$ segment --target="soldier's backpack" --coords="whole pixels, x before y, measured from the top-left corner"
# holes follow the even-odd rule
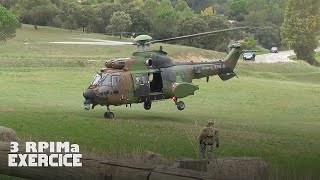
[[[206,130],[206,136],[207,136],[205,141],[207,145],[213,145],[215,141],[215,128],[211,127],[208,127]]]

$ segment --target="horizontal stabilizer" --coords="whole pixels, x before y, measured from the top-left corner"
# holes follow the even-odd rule
[[[178,98],[182,98],[186,97],[190,95],[194,95],[194,92],[199,89],[199,87],[191,83],[175,83],[173,86],[173,94]]]
[[[219,76],[221,79],[221,80],[225,81],[230,79],[236,76],[239,77],[235,74],[237,73],[232,72],[231,73],[221,74],[219,74]]]

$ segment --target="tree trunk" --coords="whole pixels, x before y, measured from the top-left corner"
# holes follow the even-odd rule
[[[85,27],[83,25],[82,29],[84,33],[85,31]]]

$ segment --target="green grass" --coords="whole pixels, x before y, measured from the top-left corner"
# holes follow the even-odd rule
[[[72,48],[49,45],[35,45],[36,51],[26,51],[26,47],[18,43],[22,37],[21,33],[28,31],[24,37],[38,43],[42,36],[51,39],[67,37],[71,32],[60,30],[40,27],[40,34],[36,33],[28,26],[24,26],[19,32],[17,37],[0,47],[0,103],[0,125],[7,126],[16,130],[19,136],[25,140],[46,141],[70,141],[74,143],[79,143],[82,150],[96,153],[115,154],[138,152],[149,150],[162,154],[169,158],[186,157],[197,158],[198,153],[196,137],[208,119],[214,117],[221,135],[221,146],[216,152],[217,157],[240,156],[258,156],[264,159],[272,169],[299,175],[319,174],[320,168],[320,69],[303,63],[295,63],[257,64],[246,62],[241,62],[236,70],[240,79],[234,79],[224,82],[217,77],[211,78],[209,84],[202,80],[195,80],[195,84],[200,85],[200,90],[193,96],[188,97],[183,100],[186,104],[186,108],[183,112],[178,111],[171,100],[153,103],[151,111],[144,111],[142,104],[136,104],[131,107],[111,107],[117,118],[110,121],[103,118],[106,107],[97,107],[93,110],[84,111],[82,93],[88,86],[96,68],[76,62],[79,58],[84,61],[88,59],[97,57],[102,59],[126,55],[124,50],[119,47],[76,46]],[[181,53],[188,49],[204,56],[212,56],[218,53],[203,51],[187,47],[172,46],[168,48],[174,55]],[[111,52],[110,48],[118,48],[119,52]],[[26,62],[27,67],[22,67],[21,62]],[[11,61],[20,56],[21,60]],[[97,37],[102,35],[91,35]]]

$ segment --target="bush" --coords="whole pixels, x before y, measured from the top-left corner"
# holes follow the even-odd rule
[[[254,37],[253,37],[249,36],[251,37],[246,37],[245,40],[244,39],[246,45],[248,49],[252,49],[256,47],[256,39],[255,41]]]

